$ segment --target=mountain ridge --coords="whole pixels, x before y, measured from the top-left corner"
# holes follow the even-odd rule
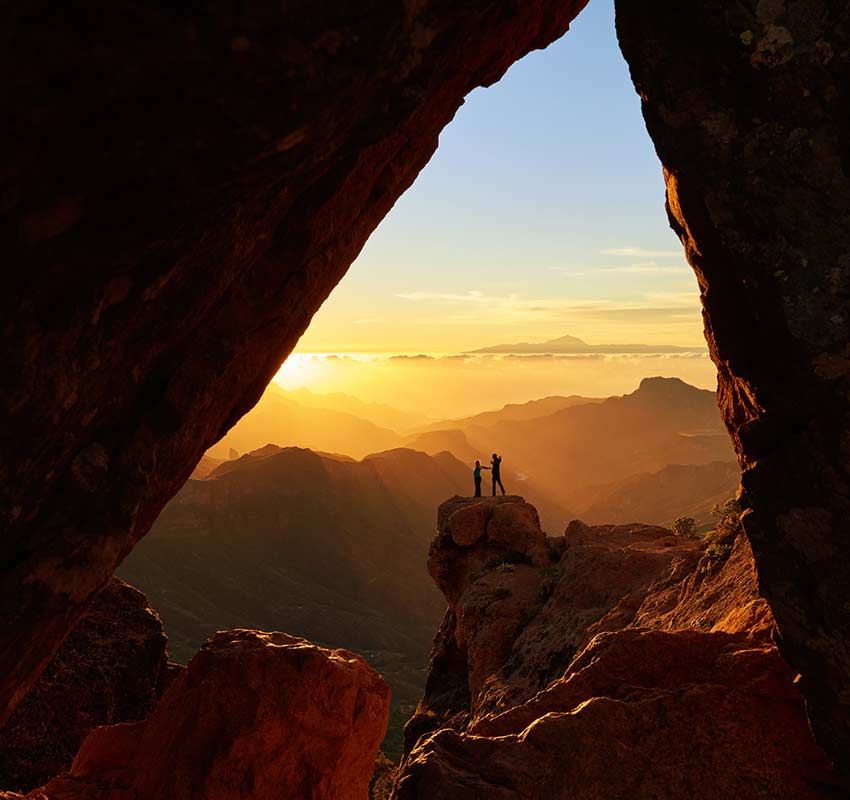
[[[571,335],[566,335],[537,343],[524,342],[491,346],[468,351],[469,354],[579,354],[590,353],[613,354],[648,353],[682,353],[705,352],[706,346],[695,347],[672,345],[621,344],[593,345]]]

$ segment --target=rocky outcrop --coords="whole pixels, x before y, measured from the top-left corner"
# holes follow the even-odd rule
[[[0,722],[24,695],[94,595],[188,477],[201,455],[250,408],[379,222],[433,154],[441,131],[473,88],[496,81],[516,59],[562,35],[587,0],[472,0],[450,7],[441,2],[262,2],[252,4],[97,1],[59,12],[46,0],[3,14],[1,106],[15,110],[0,132],[0,219],[7,272],[1,301],[4,390],[0,395],[0,524],[4,532],[0,553]]]
[[[133,796],[134,800],[231,800],[238,797],[259,800],[286,797],[301,800],[362,800],[366,797],[378,749],[387,725],[389,690],[381,678],[358,657],[344,650],[328,650],[287,634],[239,630],[214,634],[170,687],[146,721],[98,728],[86,738],[69,771],[27,795],[30,800],[117,800]]]
[[[441,507],[429,565],[450,604],[434,648],[425,695],[407,729],[407,755],[401,766],[395,796],[397,800],[488,797],[515,800],[615,800],[639,797],[708,800],[731,797],[810,800],[842,796],[843,790],[827,758],[813,740],[794,674],[773,645],[774,622],[767,603],[758,596],[752,552],[736,523],[719,530],[709,546],[697,539],[680,539],[664,528],[640,525],[590,527],[573,521],[562,537],[552,538],[530,531],[530,514],[520,497],[498,501],[453,499]],[[519,522],[516,538],[500,528],[501,549],[489,531],[496,513]],[[447,578],[447,563],[472,564]]]
[[[850,5],[820,0],[797,2],[747,0],[733,4],[668,0],[617,0],[617,21],[620,43],[642,101],[647,126],[665,170],[669,221],[682,240],[701,287],[708,343],[719,373],[719,401],[743,470],[744,527],[753,547],[763,593],[773,607],[782,653],[801,674],[800,687],[807,698],[815,733],[846,772],[850,773],[850,471],[850,243],[850,117],[845,111],[850,103]]]
[[[31,691],[0,730],[0,787],[27,791],[67,770],[86,735],[96,726],[141,720],[151,713],[167,681],[166,639],[161,620],[142,593],[120,580],[113,578],[66,641]]]

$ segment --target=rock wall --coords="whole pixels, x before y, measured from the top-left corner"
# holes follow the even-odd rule
[[[69,771],[26,795],[29,800],[154,800],[232,800],[239,797],[255,800],[362,800],[366,797],[380,742],[385,733],[389,708],[389,688],[361,658],[343,650],[327,650],[287,634],[237,630],[214,634],[166,692],[149,719],[140,722],[97,728],[86,738]]]
[[[846,791],[812,736],[794,674],[773,645],[774,622],[767,603],[759,597],[751,549],[736,524],[720,530],[710,549],[697,540],[682,540],[667,529],[642,525],[590,527],[572,522],[563,537],[547,539],[534,524],[534,510],[519,498],[480,501],[455,498],[442,506],[429,564],[434,580],[446,594],[450,606],[435,643],[425,695],[406,731],[407,756],[402,763],[394,797],[400,800],[498,798],[502,800],[625,800],[637,797],[704,800],[733,797],[809,800],[839,797]]]
[[[0,550],[0,721],[24,695],[94,595],[192,471],[204,451],[250,408],[372,231],[432,155],[441,131],[473,88],[496,81],[514,60],[560,36],[587,0],[472,0],[451,7],[442,2],[261,0],[248,6],[217,2],[95,2],[59,7],[45,0],[3,12],[1,107],[14,110],[0,130],[0,219],[7,269],[0,309],[5,388],[1,396],[0,523],[5,531]]]
[[[151,713],[168,679],[166,639],[161,620],[142,593],[114,577],[102,592],[98,594],[88,612],[69,636],[30,692],[0,729],[0,787],[26,791],[38,786],[69,768],[84,738],[93,728],[103,725],[141,720]]]
[[[850,364],[850,6],[828,0],[747,0],[733,4],[668,0],[618,0],[617,21],[620,42],[642,101],[647,126],[665,170],[668,214],[700,282],[708,343],[719,373],[719,401],[743,469],[744,504],[752,510],[743,519],[759,568],[761,589],[771,604],[779,629],[781,650],[800,673],[816,733],[846,772],[850,768]]]

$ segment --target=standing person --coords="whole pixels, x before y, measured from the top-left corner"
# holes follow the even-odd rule
[[[476,460],[473,471],[475,490],[474,497],[481,497],[481,469],[489,470],[489,467],[484,467],[481,465],[479,460]]]
[[[496,497],[496,486],[498,485],[501,490],[502,496],[505,496],[506,492],[501,480],[500,473],[500,469],[502,458],[497,453],[493,453],[491,458],[492,478],[492,495]]]

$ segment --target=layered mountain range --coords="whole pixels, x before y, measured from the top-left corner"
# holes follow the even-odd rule
[[[376,454],[360,460],[271,445],[220,465],[204,480],[190,480],[166,508],[150,532],[121,566],[120,575],[145,591],[165,621],[173,657],[185,663],[211,633],[221,629],[251,627],[285,631],[323,644],[352,649],[364,655],[393,687],[393,714],[387,746],[390,752],[399,751],[401,726],[418,700],[434,629],[445,606],[423,567],[433,529],[433,510],[444,496],[468,491],[467,469],[448,453],[432,456],[402,448]]]
[[[349,407],[385,411],[340,394],[324,401],[320,395],[290,394],[273,387],[256,410],[243,419],[238,439],[227,437],[215,453],[227,453],[234,444],[254,444],[267,434],[284,437],[229,459],[208,454],[119,570],[119,575],[143,589],[165,621],[173,657],[185,663],[211,633],[224,628],[256,627],[287,632],[325,645],[346,647],[363,655],[389,681],[394,693],[386,750],[393,755],[400,753],[402,724],[411,714],[423,687],[427,654],[445,604],[422,567],[434,529],[433,510],[446,496],[472,494],[470,462],[497,450],[505,455],[504,479],[509,491],[520,489],[539,509],[544,529],[558,535],[573,517],[595,522],[668,523],[685,513],[707,523],[712,506],[730,497],[740,479],[711,394],[673,379],[646,379],[633,394],[615,398],[551,397],[433,426],[406,436],[383,428],[375,444],[404,442],[409,445],[354,458],[369,442],[357,438],[377,426],[344,410]],[[316,450],[288,446],[289,431],[296,429]],[[345,451],[355,431],[358,449]]]

